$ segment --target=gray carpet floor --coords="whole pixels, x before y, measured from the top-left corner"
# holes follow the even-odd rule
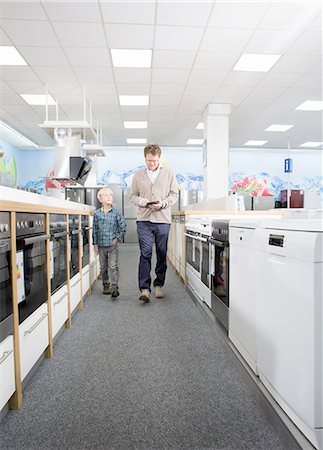
[[[78,311],[73,317],[72,329],[64,331],[55,342],[53,358],[44,360],[23,391],[23,407],[18,411],[10,411],[0,424],[0,449],[215,449],[296,450],[300,447],[232,352],[221,329],[205,317],[190,298],[172,268],[168,268],[165,300],[152,298],[150,304],[142,305],[137,300],[137,275],[138,251],[136,245],[123,245],[120,249],[120,297],[114,301],[102,294],[101,281],[97,281],[90,297],[85,299],[83,311]]]

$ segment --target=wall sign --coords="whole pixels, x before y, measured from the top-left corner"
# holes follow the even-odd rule
[[[292,160],[293,162],[292,158],[286,158],[284,161],[284,172],[287,173],[292,173]]]

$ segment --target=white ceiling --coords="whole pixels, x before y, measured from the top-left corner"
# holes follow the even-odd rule
[[[305,100],[322,100],[322,1],[250,1],[246,2],[222,0],[214,1],[93,1],[0,1],[0,45],[15,45],[29,66],[1,66],[0,71],[0,119],[7,123],[41,146],[52,145],[52,139],[38,126],[45,121],[45,109],[41,106],[28,106],[18,94],[43,94],[47,83],[49,92],[59,103],[59,120],[79,120],[83,118],[82,99],[84,85],[96,120],[102,125],[103,145],[126,145],[126,138],[146,137],[148,142],[156,142],[164,146],[185,146],[188,138],[203,138],[203,130],[195,130],[196,125],[203,120],[203,113],[208,103],[229,103],[233,106],[230,121],[230,147],[241,147],[248,139],[267,140],[266,148],[286,148],[289,138],[291,147],[295,148],[307,141],[322,141],[322,112],[294,111]],[[109,48],[153,49],[152,69],[113,68]],[[243,52],[252,53],[283,54],[268,73],[232,71],[233,67]],[[120,106],[118,95],[150,95],[150,106]],[[131,130],[123,128],[123,121],[148,121],[148,129]],[[283,133],[263,131],[271,124],[294,124],[293,128]]]

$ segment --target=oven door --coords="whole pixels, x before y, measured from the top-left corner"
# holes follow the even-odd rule
[[[13,310],[12,295],[11,272],[11,248],[10,239],[4,239],[0,241],[0,342],[2,341],[13,332]]]
[[[198,274],[200,277],[201,271],[201,243],[204,239],[199,236],[198,234],[188,231],[185,233],[186,239],[186,263],[192,267]]]
[[[229,242],[223,242],[209,238],[210,248],[210,258],[211,292],[212,292],[211,307],[216,317],[224,327],[228,331],[228,319],[229,297]]]
[[[46,240],[50,238],[50,235],[41,235],[37,236],[27,237],[17,239],[17,253],[16,257],[17,269],[17,287],[19,314],[19,323],[21,323],[35,311],[40,306],[47,300],[47,275],[46,252]]]
[[[67,282],[67,239],[68,231],[61,231],[53,234],[51,240],[50,247],[51,259],[50,257],[51,265],[50,269],[51,281],[51,293],[53,294]]]
[[[72,278],[80,271],[79,264],[79,237],[80,231],[77,229],[70,231],[70,277]]]
[[[82,229],[82,244],[83,248],[82,259],[82,266],[83,268],[89,264],[89,227],[86,227]]]

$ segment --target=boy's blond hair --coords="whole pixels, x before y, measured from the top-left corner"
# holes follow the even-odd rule
[[[102,188],[98,191],[97,196],[98,199],[101,203],[101,196],[106,194],[110,194],[113,195],[113,191],[109,188],[105,187],[106,188]]]

